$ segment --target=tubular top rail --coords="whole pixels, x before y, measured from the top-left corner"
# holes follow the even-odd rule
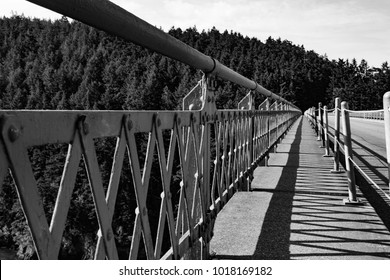
[[[376,110],[347,110],[348,112],[357,113],[377,113],[382,112],[385,110],[383,109],[380,109]]]
[[[65,15],[112,34],[126,40],[150,49],[163,55],[182,62],[186,64],[202,71],[207,74],[215,75],[225,80],[230,81],[261,94],[274,100],[285,103],[300,111],[297,107],[283,98],[266,89],[255,82],[245,77],[222,64],[215,59],[200,52],[150,24],[111,2],[106,0],[69,0],[65,1],[57,0],[28,0],[28,1]]]
[[[326,111],[330,113],[335,111],[337,109],[332,108],[334,109],[327,109]],[[325,111],[325,110],[324,109],[324,111]]]

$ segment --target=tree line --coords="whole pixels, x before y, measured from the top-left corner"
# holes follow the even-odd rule
[[[25,18],[21,16],[0,19],[0,109],[111,110],[168,110],[181,109],[182,98],[193,88],[202,76],[201,72],[188,66],[112,36],[76,21],[69,22],[66,17],[55,21]],[[168,33],[187,44],[212,57],[241,74],[290,101],[304,110],[321,102],[332,108],[335,96],[348,101],[351,109],[378,109],[382,107],[382,95],[390,89],[390,71],[388,63],[384,62],[380,68],[372,68],[364,61],[333,60],[286,40],[268,38],[265,42],[231,31],[221,32],[215,28],[199,31],[195,27],[184,30],[172,27]],[[98,224],[93,209],[93,203],[84,169],[77,180],[60,255],[61,258],[92,258]],[[8,176],[0,193],[0,246],[14,247],[20,258],[34,258],[34,248],[11,180]],[[55,193],[62,170],[57,162],[63,162],[67,147],[62,145],[54,145],[49,148],[35,147],[28,150],[44,202],[45,209],[50,217],[55,201]],[[131,223],[135,213],[128,202],[135,201],[134,192],[127,182],[132,182],[131,178],[122,175],[120,186],[121,192],[117,203],[120,210],[116,212],[113,224],[117,243],[124,248],[130,246],[131,228],[123,228],[123,224]],[[216,102],[218,108],[235,108],[248,91],[230,82],[220,82]],[[115,143],[114,139],[104,139],[96,143],[103,179],[108,181],[112,157],[112,148]],[[159,207],[159,190],[151,190],[150,205]],[[179,189],[179,170],[175,170],[178,175],[173,184],[173,188]],[[262,98],[257,96],[257,106]],[[151,179],[158,181],[158,175]],[[153,167],[158,174],[158,167]]]

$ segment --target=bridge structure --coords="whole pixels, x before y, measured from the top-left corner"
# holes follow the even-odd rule
[[[341,223],[366,215],[368,225],[375,225],[375,229],[364,229],[358,232],[374,236],[361,236],[358,243],[366,237],[371,251],[345,255],[385,258],[390,258],[390,239],[387,208],[379,214],[375,206],[371,206],[356,187],[354,169],[361,166],[354,161],[349,124],[349,113],[345,104],[339,108],[337,99],[334,113],[335,127],[329,126],[327,107],[310,108],[302,115],[301,110],[287,100],[172,37],[112,3],[104,0],[93,1],[81,0],[68,1],[30,0],[35,3],[147,48],[201,70],[204,74],[202,80],[184,97],[182,111],[48,111],[0,110],[0,189],[9,173],[16,188],[34,243],[38,259],[58,259],[76,179],[82,165],[86,172],[99,226],[94,259],[119,259],[115,233],[112,226],[120,178],[124,169],[124,165],[128,164],[135,194],[135,213],[131,246],[127,248],[129,260],[140,258],[140,251],[146,259],[268,258],[280,259],[291,258],[291,229],[286,236],[283,232],[291,224],[295,198],[316,195],[326,196],[324,207],[330,213],[335,206],[334,197],[347,196],[340,208],[350,205],[353,213],[348,213],[349,218],[341,218]],[[47,216],[29,155],[30,147],[44,147],[65,144],[68,148],[52,216]],[[214,103],[219,80],[230,81],[248,89],[248,93],[235,110],[219,110]],[[116,138],[109,182],[105,185],[99,165],[95,141],[109,138]],[[152,227],[148,200],[152,187],[161,190],[159,209],[153,209],[158,215],[157,224]],[[386,183],[375,186],[385,204],[388,197],[388,174]],[[173,176],[180,177],[179,199],[173,199],[172,186]],[[150,182],[154,165],[158,166],[160,180],[159,187]],[[244,253],[240,250],[250,243],[247,236],[253,236],[258,244]],[[388,102],[382,115],[386,122],[386,134],[390,129]],[[334,175],[324,176],[324,166],[334,163]],[[264,102],[255,107],[254,98],[256,94],[264,95]],[[141,155],[140,144],[144,140],[146,147],[145,155]],[[372,113],[353,112],[359,116],[373,117]],[[297,181],[301,171],[305,173],[304,183]],[[297,253],[296,256],[325,256]],[[344,122],[340,132],[340,111]],[[335,189],[330,188],[328,182],[332,178]],[[330,158],[321,157],[323,149]],[[347,173],[341,174],[343,162]],[[345,155],[344,163],[340,151]]]

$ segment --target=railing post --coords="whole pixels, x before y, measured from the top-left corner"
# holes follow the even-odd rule
[[[278,115],[276,114],[272,114],[272,127],[269,129],[273,132],[269,135],[272,137],[270,141],[272,142],[270,143],[274,143],[273,150],[274,154],[275,153],[277,152],[277,148],[278,130]],[[278,102],[276,101],[270,105],[270,111],[277,111],[278,109]],[[270,114],[270,118],[271,120],[271,116]],[[269,125],[271,126],[271,124]]]
[[[309,108],[307,112],[307,116],[309,120],[312,127],[314,127],[314,122],[313,124],[312,116],[313,112],[312,108],[313,107]]]
[[[341,112],[343,131],[344,139],[345,161],[345,165],[347,173],[348,181],[348,198],[344,199],[344,204],[351,205],[358,205],[362,203],[357,199],[356,194],[356,188],[354,168],[352,161],[353,157],[352,152],[351,133],[350,126],[350,122],[347,102],[343,101],[341,104]]]
[[[276,131],[276,141],[275,150],[276,152],[278,138],[279,134],[279,129],[278,114],[275,115]],[[273,110],[279,111],[279,105],[278,101],[275,101],[275,109]]]
[[[319,117],[320,115],[320,123],[321,129],[320,127],[320,132],[321,138],[320,136],[320,141],[322,141],[321,146],[319,147],[323,148],[325,147],[324,134],[324,113],[325,112],[321,112],[322,109],[324,111],[324,108],[320,107],[322,106],[322,103],[319,103],[319,108],[321,109],[320,112],[318,113],[320,113]]]
[[[206,212],[205,214],[204,221],[205,229],[202,235],[202,259],[208,259],[210,254],[210,242],[213,232],[213,224],[216,220],[211,220],[210,215],[210,208],[212,201],[210,190],[212,182],[210,173],[211,167],[211,126],[214,121],[214,117],[216,112],[215,97],[215,92],[217,88],[217,82],[214,76],[210,75],[205,75],[203,99],[204,104],[203,109],[204,116],[201,146],[201,151],[203,148],[202,158],[200,162],[203,175],[202,181],[202,194]]]
[[[384,119],[385,130],[386,148],[387,159],[388,173],[388,180],[389,193],[390,191],[390,110],[390,91],[384,94],[383,99]]]
[[[255,126],[255,120],[256,118],[254,112],[255,107],[254,105],[254,101],[253,94],[251,91],[251,107],[247,117],[248,117],[249,121],[249,129],[250,129],[248,142],[249,140],[249,159],[248,168],[249,176],[247,180],[248,184],[247,186],[247,190],[250,191],[251,189],[251,183],[253,180],[253,170],[255,169],[254,164],[254,138],[256,137]]]
[[[253,149],[254,127],[254,119],[253,114],[250,116],[243,116],[243,124],[247,123],[249,131],[247,131],[242,135],[244,143],[243,144],[243,150],[246,145],[248,149],[247,151],[249,158],[245,158],[243,163],[249,173],[248,178],[243,182],[246,187],[247,188],[243,190],[250,191],[251,189],[251,181],[253,180],[253,176],[251,168],[253,161]],[[250,111],[247,113],[251,114],[254,109],[254,100],[252,90],[239,102],[238,108],[241,110]],[[241,172],[245,172],[242,169]],[[244,138],[249,137],[246,139]]]
[[[340,157],[340,108],[340,98],[335,98],[335,120],[334,147],[334,169],[331,170],[331,173],[343,173],[340,169],[339,157]]]
[[[325,152],[324,157],[329,157],[331,156],[329,152],[329,145],[328,128],[328,110],[327,106],[324,106],[324,136],[325,148]]]
[[[186,165],[187,169],[187,178],[182,178],[182,188],[186,188],[186,193],[187,199],[191,204],[187,206],[191,211],[191,217],[193,224],[199,223],[203,215],[202,204],[198,199],[194,199],[197,195],[201,196],[200,190],[201,178],[200,169],[197,167],[199,156],[195,148],[195,143],[200,143],[201,140],[200,133],[192,133],[191,130],[192,125],[194,129],[199,132],[200,128],[200,124],[195,124],[194,118],[190,118],[192,123],[187,130],[183,133],[183,137],[182,141],[188,145],[188,161]],[[204,99],[203,95],[205,78],[202,79],[183,99],[183,110],[196,111],[201,110],[204,104]],[[189,250],[181,257],[184,259],[198,259],[202,251],[202,244],[199,239],[194,239],[194,237],[190,235],[190,239],[193,244]]]
[[[187,143],[189,149],[188,153],[187,178],[183,179],[188,184],[187,188],[189,191],[186,195],[191,198],[188,200],[197,203],[188,206],[192,211],[191,216],[193,223],[199,223],[202,218],[203,220],[202,228],[200,234],[201,239],[193,240],[191,239],[192,245],[190,250],[182,257],[185,259],[193,259],[201,257],[201,259],[208,259],[210,250],[210,242],[213,232],[214,220],[211,219],[211,214],[210,210],[211,202],[210,190],[211,186],[211,176],[210,172],[211,168],[211,140],[211,126],[215,119],[215,114],[216,110],[215,101],[216,81],[213,76],[204,75],[201,82],[183,99],[183,110],[197,111],[201,110],[199,123],[192,122],[190,126],[194,126],[195,130],[193,134],[190,127],[187,133],[183,134],[185,138],[183,142]],[[199,143],[199,149],[197,152],[194,143]],[[195,199],[198,194],[200,199]],[[184,183],[182,187],[187,187]]]
[[[317,134],[317,141],[321,141],[321,125],[320,121],[321,117],[320,118],[321,112],[321,107],[322,105],[320,101],[318,104],[318,116],[316,116],[316,120]]]
[[[269,151],[271,144],[271,139],[270,122],[270,116],[271,118],[270,111],[270,101],[268,97],[266,100],[267,119],[267,133],[268,143],[267,150]],[[269,154],[269,152],[265,158],[265,166],[269,166],[268,162],[270,157]]]

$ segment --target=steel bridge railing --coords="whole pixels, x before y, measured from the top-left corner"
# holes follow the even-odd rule
[[[384,110],[382,109],[378,110],[363,110],[359,111],[351,110],[349,112],[349,116],[354,118],[358,118],[374,120],[384,120]]]
[[[0,190],[10,170],[33,240],[39,259],[58,259],[76,180],[81,166],[87,174],[87,184],[92,194],[99,227],[94,259],[118,259],[118,249],[116,243],[116,233],[113,228],[113,218],[118,196],[119,180],[125,169],[129,171],[135,195],[135,209],[129,253],[129,259],[138,259],[141,248],[147,259],[205,259],[209,257],[209,244],[217,214],[237,190],[249,190],[254,168],[263,160],[267,158],[271,150],[301,113],[297,107],[253,82],[146,23],[108,1],[32,1],[149,48],[200,69],[206,73],[203,78],[183,100],[183,111],[50,111],[0,110]],[[52,217],[48,220],[39,190],[39,181],[35,177],[29,150],[33,147],[45,147],[62,143],[68,146]],[[235,82],[251,90],[239,105],[239,110],[218,110],[215,105],[216,77]],[[116,138],[116,143],[112,151],[113,157],[109,181],[106,186],[103,181],[95,145],[97,139]],[[148,201],[150,188],[161,190],[158,209],[157,226],[152,227]],[[173,176],[180,176],[179,200],[174,201],[171,186]],[[253,96],[257,92],[269,97],[256,111],[253,102]],[[157,164],[159,172],[160,182],[158,186],[150,183],[153,170]],[[144,135],[147,149],[141,161],[140,135]],[[177,162],[179,171],[173,174],[174,166]],[[166,234],[170,245],[166,248]]]
[[[344,153],[345,159],[345,168],[348,178],[348,197],[344,202],[351,204],[360,204],[356,196],[355,168],[383,195],[390,200],[390,195],[381,188],[362,168],[353,158],[352,135],[350,125],[350,118],[360,118],[374,120],[384,120],[385,126],[386,151],[387,151],[388,179],[386,183],[389,187],[390,177],[390,119],[389,115],[390,101],[390,93],[388,92],[383,95],[383,109],[377,110],[367,110],[357,111],[348,109],[348,103],[344,101],[340,104],[340,98],[335,98],[335,109],[331,110],[319,103],[318,110],[314,107],[308,109],[304,113],[314,128],[318,136],[317,140],[323,142],[321,147],[325,148],[325,156],[330,156],[329,151],[329,142],[331,136],[329,132],[328,113],[334,113],[335,119],[333,142],[334,142],[334,169],[330,171],[336,173],[341,172],[340,167],[340,149]],[[342,123],[342,132],[340,129],[340,118]],[[343,135],[343,141],[339,138]]]

